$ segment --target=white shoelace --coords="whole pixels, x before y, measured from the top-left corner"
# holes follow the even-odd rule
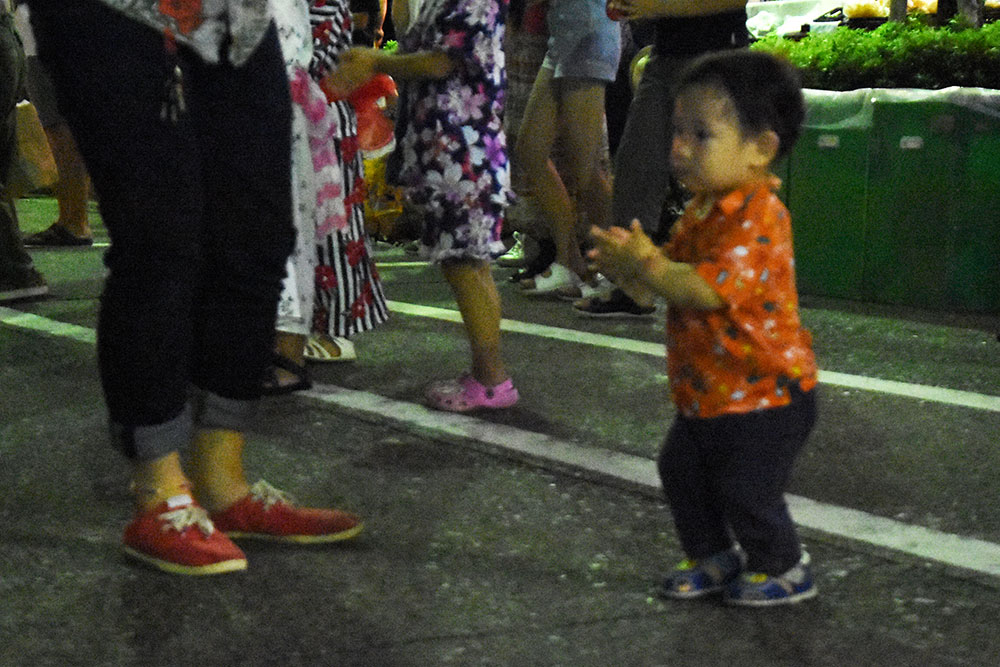
[[[277,503],[284,503],[290,505],[294,504],[291,498],[284,492],[274,487],[264,480],[260,480],[250,487],[250,493],[254,500],[264,503],[264,509],[267,510]]]
[[[190,505],[163,513],[158,516],[167,524],[162,527],[163,532],[170,529],[180,532],[192,526],[196,526],[204,535],[209,536],[214,532],[215,528],[205,509],[196,505]]]

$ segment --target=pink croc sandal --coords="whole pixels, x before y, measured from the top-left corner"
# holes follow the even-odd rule
[[[426,396],[431,407],[439,410],[455,412],[466,412],[482,408],[495,409],[511,407],[519,401],[519,394],[510,379],[489,389],[479,382],[470,374],[463,374],[459,379],[434,383],[427,389]]]

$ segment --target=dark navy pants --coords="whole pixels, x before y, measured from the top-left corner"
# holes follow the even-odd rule
[[[98,331],[99,366],[113,431],[127,456],[149,461],[186,445],[192,424],[241,430],[260,394],[260,381],[271,354],[277,303],[286,259],[293,245],[290,184],[290,100],[281,51],[274,28],[245,65],[208,64],[182,47],[179,53],[188,112],[176,124],[160,120],[168,69],[163,35],[93,1],[53,2],[37,0],[29,2],[41,59],[56,84],[60,111],[69,123],[94,182],[112,245],[105,259],[109,272],[102,297]],[[192,385],[208,396],[207,409],[191,408],[188,398]]]
[[[791,404],[784,407],[706,419],[695,419],[678,416],[667,437],[658,461],[659,472],[683,549],[688,557],[701,558],[732,547],[734,538],[747,553],[749,570],[774,575],[781,574],[796,564],[802,555],[796,532],[784,499],[784,494],[795,459],[816,422],[816,391],[804,393],[793,387]]]

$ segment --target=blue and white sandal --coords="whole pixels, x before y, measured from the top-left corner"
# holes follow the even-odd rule
[[[724,596],[724,602],[731,605],[760,607],[793,604],[816,596],[818,591],[814,581],[810,564],[811,560],[808,553],[803,552],[802,557],[796,565],[781,575],[773,576],[757,572],[745,572],[729,584]]]
[[[693,599],[724,591],[729,584],[738,577],[744,566],[743,553],[735,548],[717,553],[702,559],[684,559],[665,577],[658,590],[659,596],[672,599]]]

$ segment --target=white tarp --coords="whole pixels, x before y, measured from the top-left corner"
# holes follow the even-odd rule
[[[905,88],[868,88],[849,91],[834,91],[807,89],[803,91],[807,108],[805,126],[815,128],[863,128],[872,126],[873,109],[876,104],[891,104],[913,102],[941,102],[955,105],[992,118],[1000,118],[1000,90],[981,88],[951,87],[938,90]]]
[[[833,9],[843,6],[845,0],[772,0],[764,2],[747,2],[747,28],[753,37],[758,38],[771,34],[784,34],[798,32],[803,24],[810,24],[813,31],[826,27],[832,29],[838,25],[832,21],[826,26],[814,23],[815,19]]]

